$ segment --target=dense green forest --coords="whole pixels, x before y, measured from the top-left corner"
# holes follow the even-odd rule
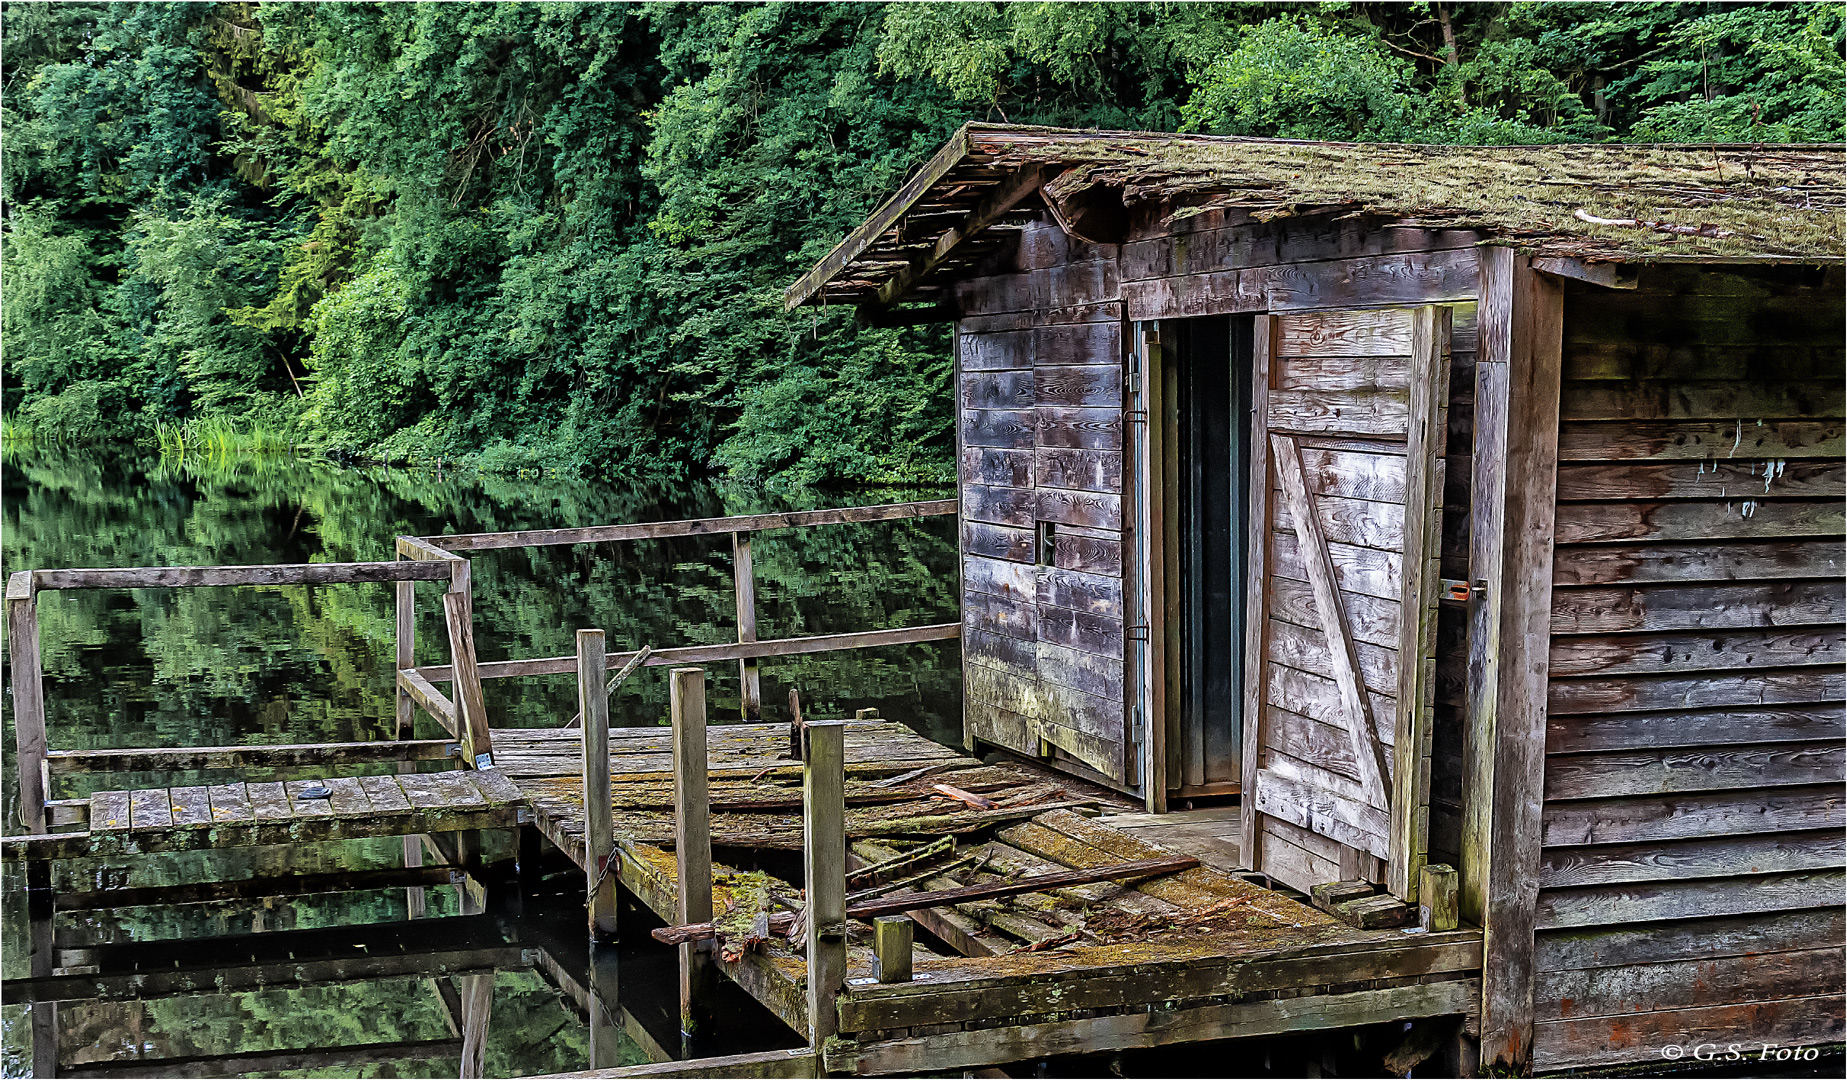
[[[855,329],[850,312],[781,311],[781,291],[965,120],[1343,139],[1513,143],[1573,140],[1837,141],[1843,138],[1843,10],[1839,4],[1578,3],[931,4],[4,4],[4,374],[7,429],[13,439],[201,438],[223,430],[389,460],[465,457],[494,470],[542,465],[661,480],[711,473],[842,485],[940,479],[952,468],[946,329]]]

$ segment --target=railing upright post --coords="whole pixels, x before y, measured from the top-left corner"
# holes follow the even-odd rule
[[[751,532],[732,532],[734,555],[734,579],[737,621],[737,641],[741,644],[758,641]],[[741,710],[745,723],[761,721],[762,706],[758,659],[742,657],[739,662]]]
[[[462,744],[465,761],[475,769],[492,766],[491,741],[472,633],[472,606],[470,562],[458,557],[451,564],[451,582],[444,596],[445,617],[452,656],[453,694],[457,710],[457,735]]]
[[[577,673],[582,731],[586,858],[585,866],[589,896],[590,929],[595,938],[614,940],[617,930],[617,902],[615,869],[605,864],[613,859],[614,835],[608,731],[607,661],[605,649],[605,633],[601,630],[586,629],[577,631]]]
[[[670,694],[675,807],[676,917],[681,925],[709,922],[713,919],[712,872],[708,772],[709,767],[705,671],[698,667],[672,668]],[[710,941],[694,941],[680,944],[680,1001],[682,1032],[684,1036],[703,1035],[711,1021],[715,973],[709,951]]]
[[[400,581],[395,583],[395,660],[394,679],[397,729],[396,737],[400,739],[408,737],[413,728],[415,703],[403,686],[399,684],[396,672],[415,667],[415,602],[414,581]]]
[[[807,998],[811,1046],[819,1056],[827,1039],[838,1032],[837,999],[844,987],[846,969],[845,904],[846,849],[844,823],[844,721],[806,723],[803,734],[806,744],[804,759],[804,850],[806,910]]]
[[[31,570],[11,574],[5,592],[20,798],[19,811],[23,827],[30,833],[47,833],[45,772],[47,741],[35,586]]]

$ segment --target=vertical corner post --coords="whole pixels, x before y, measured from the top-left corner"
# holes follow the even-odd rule
[[[1506,247],[1482,248],[1482,277],[1473,464],[1468,719],[1466,730],[1460,916],[1481,921],[1484,939],[1481,1063],[1485,1069],[1520,1074],[1530,1070],[1534,1019],[1534,960],[1543,783],[1564,312],[1563,288],[1558,280],[1533,270],[1530,259]]]
[[[1274,316],[1260,313],[1254,318],[1248,490],[1249,498],[1246,547],[1247,573],[1245,607],[1240,770],[1242,791],[1239,832],[1241,862],[1253,870],[1261,868],[1261,835],[1255,797],[1261,745],[1261,723],[1266,694],[1264,682],[1269,616],[1269,570],[1272,492],[1271,451],[1267,425],[1269,397],[1277,336]]]
[[[1129,448],[1125,484],[1133,495],[1129,527],[1132,570],[1127,576],[1133,599],[1128,646],[1134,673],[1126,704],[1130,719],[1129,741],[1141,751],[1124,757],[1126,765],[1131,757],[1137,776],[1124,778],[1139,784],[1147,811],[1158,814],[1166,809],[1168,783],[1166,698],[1168,657],[1165,620],[1167,594],[1165,549],[1168,526],[1163,505],[1165,497],[1165,379],[1158,323],[1131,323],[1128,426]]]
[[[682,667],[671,670],[670,683],[675,810],[676,917],[682,925],[712,921],[713,915],[711,841],[709,809],[706,686],[704,668]],[[680,1006],[682,1031],[686,1036],[703,1035],[711,1021],[715,977],[707,940],[680,944]]]
[[[617,900],[614,868],[608,865],[615,857],[608,726],[607,667],[604,631],[584,628],[576,633],[578,694],[582,718],[583,776],[586,856],[585,867],[589,896],[589,924],[593,937],[612,941],[617,933]]]
[[[458,557],[450,561],[451,581],[444,598],[445,619],[452,657],[453,693],[458,713],[458,737],[462,744],[465,761],[473,768],[487,768],[492,766],[492,748],[472,630],[472,603],[470,562]]]
[[[395,663],[394,678],[396,714],[396,738],[401,739],[409,737],[413,729],[415,704],[397,673],[415,667],[415,583],[411,581],[395,582]]]
[[[20,800],[19,811],[23,826],[30,833],[47,833],[45,771],[47,748],[46,723],[36,599],[36,587],[31,570],[10,574],[5,593]]]
[[[807,754],[804,765],[804,863],[805,869],[807,973],[807,1007],[810,1024],[810,1045],[817,1051],[839,1030],[837,1000],[844,987],[846,967],[845,904],[846,849],[844,823],[844,723],[836,721],[809,723],[806,727]]]
[[[758,641],[751,533],[735,531],[732,535],[734,559],[734,583],[737,623],[737,642],[742,644]],[[740,658],[739,663],[741,715],[745,722],[759,722],[763,716],[758,661],[754,658]]]

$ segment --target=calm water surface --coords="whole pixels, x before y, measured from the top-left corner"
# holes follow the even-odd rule
[[[9,446],[0,469],[0,560],[6,571],[51,567],[270,563],[391,559],[394,535],[579,526],[944,497],[942,490],[786,495],[706,485],[665,490],[615,484],[335,465],[272,455],[200,459]],[[39,602],[50,745],[63,749],[368,740],[392,737],[393,592],[388,585],[47,592]],[[477,646],[482,660],[570,654],[577,628],[604,628],[612,650],[735,640],[729,540],[723,537],[481,552],[473,556]],[[130,1002],[66,1004],[59,1009],[60,1058],[67,1065],[450,1039],[438,997],[424,978]],[[770,532],[754,540],[760,637],[796,636],[952,621],[956,618],[954,517]],[[955,641],[764,662],[766,718],[782,719],[789,687],[799,687],[809,716],[839,716],[870,705],[940,741],[959,742],[959,674]],[[366,927],[386,935],[409,914],[403,888],[286,899],[60,914],[56,927],[63,948],[324,927]],[[487,1074],[507,1076],[587,1068],[590,1032],[545,970],[498,973],[487,1045]],[[400,865],[398,840],[61,867],[60,890]],[[581,882],[574,869],[528,858],[524,883],[497,887],[489,911],[528,942],[551,943],[546,961],[585,968]],[[599,972],[640,1030],[671,1043],[674,974],[646,944],[625,945]],[[574,679],[566,675],[489,681],[485,695],[494,727],[555,726],[576,711]],[[0,878],[0,977],[26,976],[29,945],[22,876],[9,866]],[[661,725],[668,701],[664,669],[645,669],[612,698],[615,724]],[[260,1071],[264,1075],[453,1077],[454,1056]],[[31,1075],[31,1041],[27,1007],[0,1004],[0,1075]],[[447,663],[437,583],[419,587],[419,663]],[[9,693],[0,774],[8,832],[20,831]],[[708,668],[713,722],[737,717],[736,665]],[[764,1015],[743,1037],[699,1052],[779,1046],[784,1033]],[[428,918],[458,914],[454,888],[427,889]],[[624,942],[645,940],[646,912],[628,911]],[[70,777],[53,796],[78,799],[92,788]],[[647,1061],[641,1042],[622,1036],[624,1061]],[[106,787],[150,784],[157,778],[113,773]],[[440,737],[440,729],[420,715],[416,737]]]

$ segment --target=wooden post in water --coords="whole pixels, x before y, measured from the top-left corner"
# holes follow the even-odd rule
[[[43,768],[47,750],[46,729],[35,588],[31,571],[23,571],[10,575],[5,591],[20,798],[19,812],[22,824],[29,833],[47,833],[45,802],[47,797]]]
[[[737,640],[740,644],[758,641],[751,540],[750,532],[733,532],[732,536],[734,553],[734,580],[737,621]],[[762,707],[758,661],[754,658],[739,659],[741,710],[744,722],[757,722],[761,720]]]
[[[826,721],[805,724],[804,791],[804,855],[806,900],[807,1008],[810,1021],[810,1044],[817,1052],[838,1029],[837,995],[843,990],[846,970],[845,905],[846,848],[844,830],[844,722]]]
[[[396,672],[415,667],[415,602],[414,581],[395,582],[395,663],[394,680],[396,707],[396,737],[401,740],[414,734],[415,703],[403,686],[398,684]],[[423,886],[409,886],[405,891],[407,919],[424,918],[427,906],[427,898]],[[417,835],[402,837],[403,864],[406,868],[423,866],[422,841]],[[415,772],[417,767],[413,761],[398,762],[397,770],[401,773]]]
[[[584,628],[576,633],[577,675],[582,730],[587,890],[589,896],[589,921],[592,937],[613,940],[617,931],[617,901],[615,868],[607,865],[613,858],[614,835],[608,731],[607,664],[604,631]]]
[[[672,668],[670,691],[674,775],[677,918],[681,924],[710,922],[713,914],[705,675],[701,667]],[[687,1036],[702,1035],[710,1020],[715,975],[707,941],[680,944],[680,1004],[682,1031]]]

